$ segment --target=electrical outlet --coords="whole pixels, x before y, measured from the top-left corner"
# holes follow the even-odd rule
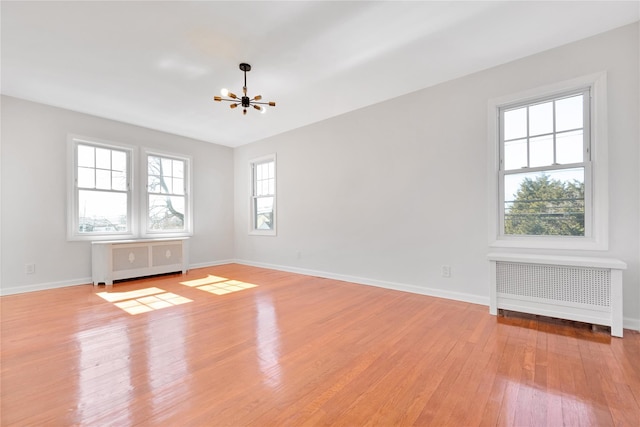
[[[441,270],[441,276],[445,278],[450,278],[451,276],[451,266],[447,265],[442,265]]]
[[[26,264],[25,265],[25,274],[35,274],[35,263],[28,263]]]

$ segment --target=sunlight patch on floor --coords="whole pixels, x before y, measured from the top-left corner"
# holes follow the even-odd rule
[[[124,292],[100,292],[95,294],[110,302],[115,302],[124,300],[128,300],[132,299],[146,296],[165,292],[164,290],[155,287],[146,288]]]
[[[253,284],[236,280],[232,280],[218,276],[208,275],[207,277],[200,279],[196,279],[184,282],[181,282],[181,284],[199,289],[200,290],[218,295],[222,295],[247,289],[257,287],[258,285]]]
[[[113,302],[115,306],[125,311],[130,314],[134,315],[192,302],[192,300],[173,293],[167,292],[162,289],[154,287],[125,292],[101,292],[96,294],[108,302]]]
[[[208,275],[209,276],[199,279],[195,279],[183,282],[179,283],[190,287],[196,287],[204,285],[207,285],[219,282],[224,282],[230,280],[223,277]]]

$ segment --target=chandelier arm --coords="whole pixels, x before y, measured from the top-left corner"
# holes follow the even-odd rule
[[[275,107],[277,103],[273,102],[258,102],[263,99],[261,95],[257,95],[253,98],[247,97],[247,72],[251,70],[251,65],[246,63],[241,63],[239,66],[240,70],[244,72],[244,76],[243,97],[237,97],[234,93],[228,92],[228,97],[215,96],[213,101],[224,101],[232,103],[230,106],[232,109],[242,105],[243,109],[243,114],[246,114],[246,109],[251,106],[258,110],[262,111],[266,110],[259,105]]]

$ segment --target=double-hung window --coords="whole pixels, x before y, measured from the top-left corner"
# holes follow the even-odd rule
[[[146,191],[146,234],[182,233],[189,230],[189,202],[188,198],[189,170],[190,163],[188,158],[182,157],[162,155],[153,153],[146,153],[147,186]]]
[[[555,87],[537,94],[528,92],[526,96],[514,96],[515,100],[496,102],[491,106],[496,115],[493,144],[497,144],[497,168],[493,172],[496,179],[492,181],[497,187],[494,245],[501,246],[577,249],[602,249],[606,244],[606,181],[606,113],[604,97],[603,78],[594,78]],[[594,92],[598,92],[599,100],[594,100]]]
[[[68,240],[87,240],[128,239],[142,237],[188,236],[192,231],[191,158],[187,156],[154,152],[123,144],[70,135],[68,144],[71,163],[69,170],[68,221]],[[142,154],[137,163],[139,150]]]
[[[68,231],[70,239],[86,239],[98,236],[112,237],[129,235],[133,234],[131,177],[132,151],[129,147],[111,145],[98,142],[73,139],[71,146],[73,154],[72,181],[69,207],[70,211]]]
[[[254,160],[250,163],[251,169],[251,232],[253,234],[257,234],[276,235],[276,163],[275,154],[258,159]]]
[[[502,192],[501,228],[504,235],[590,236],[590,188],[587,189],[591,169],[589,128],[589,88],[562,94],[550,98],[500,108],[501,161],[500,166],[500,180]]]

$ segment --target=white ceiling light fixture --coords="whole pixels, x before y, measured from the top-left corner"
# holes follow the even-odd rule
[[[239,106],[243,106],[243,113],[245,116],[247,112],[247,108],[252,107],[262,113],[266,113],[266,108],[262,106],[270,106],[275,107],[276,103],[271,101],[269,102],[258,102],[262,99],[262,95],[257,95],[253,98],[247,97],[247,92],[246,73],[251,70],[251,65],[246,63],[241,63],[239,66],[240,70],[244,72],[244,84],[242,89],[243,93],[243,97],[239,97],[233,93],[224,88],[220,91],[222,96],[214,96],[214,101],[224,101],[231,102],[230,108],[234,109]]]

